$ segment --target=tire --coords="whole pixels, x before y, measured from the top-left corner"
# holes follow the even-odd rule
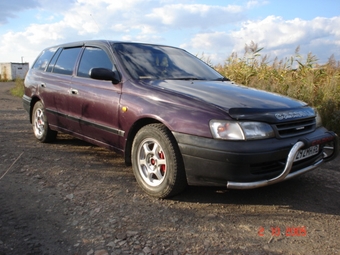
[[[148,195],[159,198],[167,198],[182,192],[187,185],[183,161],[176,141],[169,130],[163,124],[150,124],[140,129],[135,138],[132,147],[132,166],[135,177],[140,186]]]
[[[35,136],[40,142],[44,143],[51,142],[55,139],[57,135],[57,131],[54,131],[49,128],[49,126],[44,106],[42,102],[40,101],[39,101],[35,103],[32,113],[32,121],[33,131]]]

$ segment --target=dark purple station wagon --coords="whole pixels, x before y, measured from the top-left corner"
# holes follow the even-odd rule
[[[85,41],[54,46],[43,50],[26,76],[23,103],[32,124],[35,137],[42,142],[51,142],[56,138],[58,130],[94,144],[108,148],[122,154],[127,165],[131,165],[137,181],[143,190],[150,195],[161,198],[172,196],[180,192],[188,185],[211,185],[222,186],[232,189],[247,189],[261,187],[288,179],[314,169],[323,162],[334,159],[338,153],[338,136],[322,127],[320,118],[315,110],[302,102],[279,95],[236,85],[194,56],[179,48],[157,45],[109,41]]]

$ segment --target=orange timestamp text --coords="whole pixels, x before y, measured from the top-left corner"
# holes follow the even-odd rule
[[[282,234],[281,228],[279,227],[272,227],[270,228],[271,234],[271,236],[277,237],[282,235],[283,234],[288,237],[303,237],[307,236],[307,231],[306,227],[302,226],[300,227],[286,227],[284,232]],[[263,227],[260,227],[258,231],[258,236],[262,237],[265,236],[265,230],[267,230]]]

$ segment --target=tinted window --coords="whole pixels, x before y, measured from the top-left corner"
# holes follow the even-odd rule
[[[78,57],[81,48],[66,48],[68,49],[63,49],[53,69],[53,72],[56,73],[64,74],[68,75],[72,75],[74,66]]]
[[[52,71],[55,64],[62,49],[63,48],[59,48],[58,50],[54,55],[48,66],[48,69],[47,67],[46,72],[50,72]]]
[[[80,62],[77,75],[81,77],[89,77],[89,71],[93,68],[106,68],[112,70],[113,66],[108,56],[105,51],[99,48],[89,47],[87,47],[84,51],[83,55]]]
[[[32,69],[45,70],[45,69],[50,61],[50,60],[54,54],[56,52],[57,48],[52,48],[44,50],[41,54],[37,59],[32,68]]]

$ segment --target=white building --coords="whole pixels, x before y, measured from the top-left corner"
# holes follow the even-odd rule
[[[25,78],[25,76],[29,69],[29,63],[15,63],[9,62],[11,63],[0,63],[0,80],[14,80],[17,78],[21,78],[21,79]]]

